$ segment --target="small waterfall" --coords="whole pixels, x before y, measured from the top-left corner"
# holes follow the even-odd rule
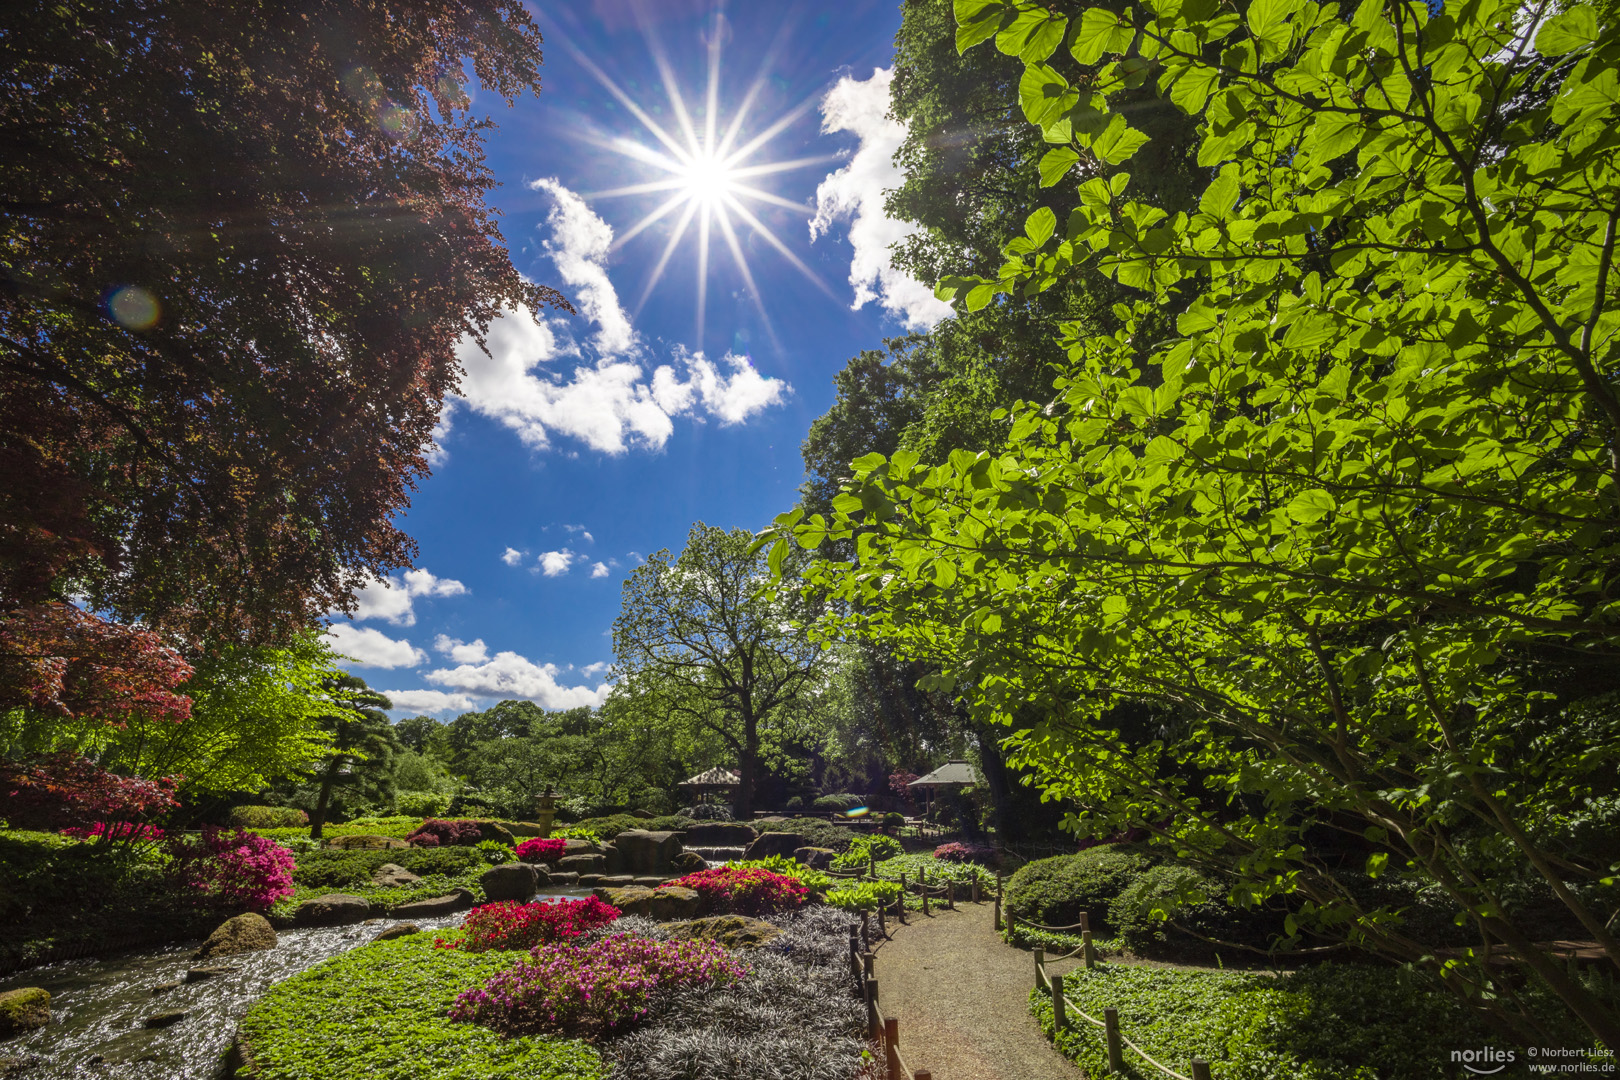
[[[711,867],[742,859],[746,848],[734,846],[722,847],[689,846],[684,849],[694,852],[702,857]]]

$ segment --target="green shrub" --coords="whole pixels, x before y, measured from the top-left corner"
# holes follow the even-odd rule
[[[1141,874],[1154,865],[1154,860],[1139,850],[1118,845],[1101,845],[1078,853],[1037,860],[1019,869],[1008,882],[1005,900],[1006,910],[1015,917],[1053,926],[1068,926],[1077,923],[1082,910],[1090,914],[1094,933],[1113,930],[1107,908],[1113,899]]]
[[[414,817],[419,819],[443,817],[448,811],[452,798],[451,794],[435,791],[407,791],[403,790],[396,793],[394,806],[401,815]]]
[[[423,822],[419,818],[404,816],[359,818],[344,824],[326,824],[323,829],[323,837],[327,839],[353,835],[379,835],[403,839]],[[282,840],[300,837],[308,838],[309,826],[300,826],[289,828],[254,828],[254,832],[273,839]]]
[[[510,846],[498,840],[484,840],[475,845],[474,849],[484,861],[491,865],[498,865],[511,861],[515,858],[514,849]]]
[[[780,821],[757,821],[748,823],[760,832],[788,832],[803,835],[810,846],[826,848],[838,852],[844,851],[850,846],[852,839],[860,834],[853,832],[849,827],[835,825],[823,820],[814,818],[796,818]]]
[[[228,817],[228,823],[233,826],[255,830],[278,828],[295,828],[308,825],[308,815],[302,810],[290,807],[246,805],[233,808]]]
[[[789,857],[777,855],[755,860],[740,860],[727,863],[727,868],[740,869],[764,869],[796,879],[815,894],[822,894],[840,881],[823,872],[806,866]]]
[[[906,822],[906,818],[903,814],[893,811],[884,813],[882,819],[883,827],[891,829],[897,829],[905,826]]]
[[[423,877],[433,875],[457,877],[476,869],[481,871],[487,864],[478,848],[441,847],[380,850],[353,850],[323,849],[298,856],[293,875],[295,885],[331,889],[366,885],[380,866],[390,862]]]
[[[850,842],[846,851],[834,859],[832,864],[835,869],[863,868],[872,860],[882,861],[904,854],[904,848],[897,839],[880,834],[856,835]]]
[[[533,1036],[505,1038],[479,1025],[451,1023],[447,1015],[459,992],[480,984],[511,962],[510,954],[433,948],[433,934],[421,934],[360,947],[273,986],[241,1021],[240,1034],[252,1052],[259,1080],[342,1080],[363,1075],[371,1080],[417,1080],[423,1076],[462,1080],[519,1076],[536,1080],[599,1080],[609,1072],[596,1051],[581,1040]]]
[[[1121,1032],[1158,1060],[1182,1072],[1194,1055],[1210,1061],[1217,1080],[1427,1080],[1460,1074],[1450,1060],[1452,1050],[1511,1044],[1506,1033],[1491,1030],[1462,1002],[1415,973],[1394,968],[1341,964],[1323,964],[1284,975],[1105,965],[1092,970],[1079,969],[1065,978],[1065,996],[1087,1014],[1100,1018],[1105,1007],[1118,1008]],[[1100,1029],[1075,1017],[1054,1044],[1091,1076],[1105,1075],[1107,1061]],[[1037,989],[1031,996],[1032,1011],[1049,1037],[1053,1028],[1050,995]],[[1162,1075],[1126,1049],[1126,1078],[1162,1080]],[[1591,1043],[1555,1020],[1553,1038],[1574,1047]]]
[[[865,805],[866,797],[861,795],[849,793],[835,793],[817,797],[812,804],[814,809],[822,811],[847,811]]]
[[[1283,933],[1284,912],[1268,909],[1240,909],[1226,902],[1227,887],[1223,882],[1186,865],[1164,864],[1141,873],[1109,904],[1109,923],[1127,949],[1142,955],[1200,959],[1218,953],[1219,948],[1204,938],[1264,949]],[[1168,923],[1154,909],[1172,909]]]
[[[901,894],[901,887],[897,882],[877,881],[861,881],[828,890],[825,899],[828,904],[846,911],[873,911],[880,907],[891,905]]]

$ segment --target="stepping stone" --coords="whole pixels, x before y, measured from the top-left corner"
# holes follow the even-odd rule
[[[189,1014],[183,1010],[170,1010],[155,1014],[146,1018],[143,1026],[149,1029],[166,1028],[186,1019]]]

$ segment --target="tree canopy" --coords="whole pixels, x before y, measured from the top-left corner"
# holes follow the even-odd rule
[[[1608,1046],[1620,1036],[1612,1010],[1536,943],[1543,924],[1525,898],[1543,898],[1620,961],[1610,922],[1620,850],[1587,840],[1615,803],[1616,567],[1620,338],[1613,265],[1620,214],[1620,39],[1609,10],[1481,2],[1441,14],[1405,0],[1368,0],[1351,12],[1309,0],[1267,0],[1239,14],[1200,0],[1067,14],[1020,1],[959,0],[958,47],[988,43],[1023,62],[1018,105],[1051,146],[1043,179],[1055,185],[1086,161],[1120,166],[1111,176],[1082,176],[1075,213],[1034,207],[994,276],[947,279],[941,293],[972,310],[1098,274],[1140,292],[1110,335],[1070,321],[1053,329],[1071,356],[1052,407],[1015,406],[1006,445],[932,464],[905,450],[861,458],[827,518],[784,515],[777,527],[811,549],[841,539],[854,555],[810,570],[833,601],[825,632],[871,637],[939,669],[925,686],[960,689],[982,714],[1000,720],[1048,793],[1082,807],[1070,824],[1091,836],[1142,827],[1232,877],[1234,902],[1286,904],[1290,933],[1342,940],[1430,969],[1516,1026],[1530,1025],[1485,961],[1441,960],[1389,904],[1351,886],[1335,864],[1349,852],[1370,880],[1387,876],[1442,890],[1484,945],[1514,952]],[[1127,165],[1150,140],[1121,102],[1151,86],[1200,123],[1196,161],[1215,176],[1194,207],[1177,212],[1136,198]],[[1143,329],[1173,311],[1174,334]]]
[[[454,348],[465,333],[479,334],[503,307],[564,302],[553,290],[526,283],[512,265],[484,197],[493,184],[480,144],[489,122],[471,112],[464,72],[504,101],[539,89],[540,33],[516,0],[395,0],[365,7],[323,0],[297,5],[186,0],[27,1],[0,14],[0,486],[0,608],[84,595],[97,610],[189,636],[271,640],[349,603],[360,576],[409,563],[413,545],[394,522],[421,474],[444,397],[458,385]]]

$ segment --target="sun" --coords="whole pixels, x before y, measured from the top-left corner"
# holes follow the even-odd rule
[[[613,249],[621,247],[655,224],[675,214],[675,224],[643,287],[636,310],[644,306],[689,232],[695,240],[697,300],[695,318],[698,347],[702,347],[712,239],[717,231],[747,287],[756,309],[773,341],[777,338],[738,236],[742,228],[758,236],[825,294],[837,301],[836,293],[750,209],[750,204],[776,206],[803,212],[807,207],[757,185],[765,178],[837,160],[835,153],[784,160],[760,160],[769,143],[788,129],[821,100],[818,91],[745,138],[743,132],[767,79],[776,48],[768,49],[755,79],[722,123],[721,44],[724,39],[723,15],[716,11],[709,36],[707,74],[701,125],[695,122],[674,71],[656,37],[645,26],[642,32],[660,75],[674,121],[673,129],[665,126],[578,49],[570,48],[578,60],[642,127],[636,138],[626,135],[593,141],[644,168],[652,179],[586,194],[588,200],[643,196],[663,196],[652,208],[615,238]]]

